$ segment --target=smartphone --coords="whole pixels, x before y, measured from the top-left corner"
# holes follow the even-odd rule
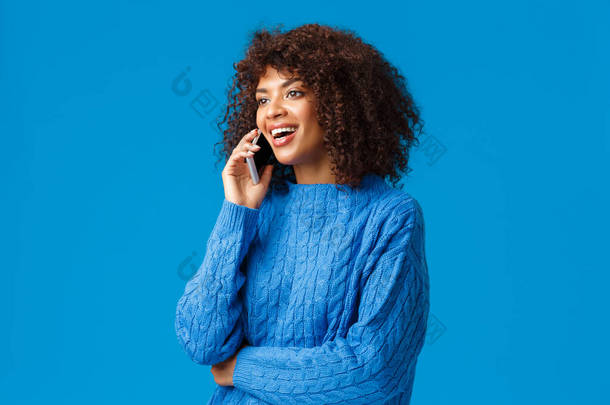
[[[260,180],[260,176],[265,166],[269,164],[272,164],[276,161],[271,146],[267,141],[260,129],[257,129],[258,135],[253,139],[252,143],[261,146],[260,150],[256,151],[253,157],[248,157],[244,159],[247,164],[254,184],[258,184]]]

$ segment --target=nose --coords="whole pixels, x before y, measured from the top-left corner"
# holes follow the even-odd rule
[[[285,110],[282,103],[282,99],[280,98],[276,98],[275,101],[270,101],[267,105],[267,115],[266,113],[267,118],[271,120],[279,116],[281,116],[285,114]]]

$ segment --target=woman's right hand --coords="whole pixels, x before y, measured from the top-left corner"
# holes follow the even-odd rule
[[[228,201],[254,209],[259,208],[266,194],[272,175],[272,165],[267,165],[264,170],[257,185],[253,183],[247,164],[244,159],[248,157],[253,157],[255,152],[260,150],[260,146],[252,144],[252,140],[258,135],[256,128],[242,137],[239,143],[234,149],[222,172],[222,178],[224,187],[225,197]],[[261,136],[265,136],[261,132]]]

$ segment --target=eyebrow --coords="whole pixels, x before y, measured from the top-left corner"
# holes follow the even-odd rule
[[[301,81],[301,79],[297,78],[293,78],[283,82],[281,85],[282,88],[286,87],[293,83],[297,81]],[[257,90],[256,88],[256,93],[265,93],[268,91],[264,88],[258,88]]]

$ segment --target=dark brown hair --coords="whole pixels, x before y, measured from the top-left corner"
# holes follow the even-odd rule
[[[255,123],[258,105],[255,96],[256,87],[267,66],[296,75],[313,93],[317,101],[316,109],[319,125],[325,130],[324,143],[332,162],[331,169],[338,183],[358,187],[363,176],[372,173],[389,178],[394,188],[401,177],[400,172],[408,173],[412,170],[408,165],[410,147],[419,144],[417,136],[423,132],[423,121],[407,86],[405,78],[371,45],[364,42],[351,31],[315,24],[307,24],[282,33],[281,24],[270,30],[264,28],[254,31],[244,59],[233,65],[236,72],[227,95],[228,101],[226,112],[218,127],[223,133],[223,139],[214,145],[223,145],[223,153],[219,158],[226,162],[234,148]],[[270,185],[285,189],[285,179],[296,183],[293,169],[274,160],[273,176]],[[223,132],[220,125],[228,119],[228,127]]]

